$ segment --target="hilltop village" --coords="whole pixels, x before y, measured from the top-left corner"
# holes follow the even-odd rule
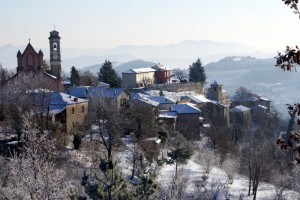
[[[172,70],[160,63],[146,68],[135,68],[122,72],[121,77],[116,73],[107,59],[100,69],[98,75],[93,75],[88,72],[80,76],[76,68],[72,66],[71,77],[62,75],[62,56],[59,31],[52,30],[49,37],[50,60],[46,62],[42,50],[37,51],[29,42],[24,51],[17,51],[17,66],[15,74],[6,73],[6,79],[1,78],[0,97],[0,199],[19,199],[23,197],[27,199],[183,199],[234,199],[265,197],[265,193],[258,188],[266,182],[273,184],[274,189],[272,194],[286,196],[298,195],[291,186],[281,185],[285,180],[284,169],[293,170],[288,156],[289,152],[278,149],[275,142],[281,132],[285,130],[285,124],[271,105],[271,101],[241,86],[234,94],[228,94],[224,85],[216,80],[207,84],[205,70],[199,58],[189,68],[189,75],[183,76],[180,71]],[[233,185],[241,180],[244,176],[243,189]],[[212,177],[216,174],[224,174],[218,181]],[[274,179],[272,173],[284,174]],[[298,162],[295,155],[293,162]]]

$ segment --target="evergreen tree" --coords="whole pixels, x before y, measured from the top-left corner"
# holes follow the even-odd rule
[[[206,82],[206,76],[204,66],[203,68],[202,63],[200,59],[198,58],[196,62],[189,66],[189,81],[194,82],[199,82],[203,84]]]
[[[145,199],[149,200],[154,199],[156,199],[156,197],[155,193],[157,188],[157,184],[155,182],[156,175],[150,173],[149,175],[144,175],[140,176],[138,182],[135,186],[135,191],[133,194],[133,198],[136,199],[142,200]]]
[[[73,140],[74,149],[79,150],[80,147],[82,143],[82,138],[81,134],[77,133],[75,135],[74,133]]]
[[[105,60],[105,61],[100,69],[100,71],[98,73],[98,80],[101,82],[107,83],[113,88],[120,87],[122,86],[122,82],[121,79],[115,71],[112,66],[112,64],[109,60]]]
[[[90,180],[89,176],[85,173],[84,174],[81,181],[82,186],[84,186],[86,190],[86,193],[93,199],[103,199],[107,200],[122,199],[130,199],[126,197],[128,196],[127,195],[126,186],[127,188],[126,182],[116,166],[116,162],[112,161],[111,159],[105,158],[106,159],[101,158],[100,161],[99,168],[102,174],[102,175],[97,176],[91,180]]]
[[[190,148],[186,147],[177,147],[167,154],[169,158],[171,159],[167,161],[167,164],[175,164],[175,177],[177,177],[177,171],[178,165],[183,164],[187,164],[188,160],[190,159],[193,154],[193,152]]]
[[[80,84],[80,78],[79,71],[73,66],[71,69],[71,75],[70,79],[72,87],[73,86],[79,86]]]

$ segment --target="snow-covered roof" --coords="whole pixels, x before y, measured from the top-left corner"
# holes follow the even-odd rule
[[[202,126],[205,128],[210,128],[211,126],[211,124],[203,124]]]
[[[267,107],[262,105],[258,105],[254,107],[251,109],[261,108],[265,110],[267,110]]]
[[[34,102],[38,105],[40,104],[41,108],[37,107],[39,109],[49,109],[49,114],[51,115],[55,115],[61,112],[65,109],[67,105],[69,105],[88,102],[88,100],[80,98],[56,91],[42,90],[38,91],[36,90],[31,92],[31,96],[34,100]]]
[[[109,88],[103,93],[102,97],[109,98],[113,98],[118,96],[125,90],[122,88]]]
[[[135,69],[131,69],[124,72],[122,73],[144,73],[151,72],[155,72],[156,70],[152,68],[137,68]]]
[[[210,102],[212,101],[208,99],[203,95],[187,95],[186,97],[192,100],[197,103],[203,103]]]
[[[161,141],[162,140],[156,137],[151,137],[153,138],[147,138],[146,141],[151,142],[156,142],[154,143],[159,144]]]
[[[166,67],[163,65],[159,63],[159,64],[156,65],[152,67],[154,69],[159,71],[164,70],[172,70],[170,68]]]
[[[158,102],[154,101],[151,100],[147,98],[149,96],[141,93],[131,93],[132,97],[131,95],[131,99],[134,101],[138,101],[146,105],[147,107],[147,105],[156,107],[160,104]]]
[[[251,95],[248,99],[249,102],[255,102],[259,100],[260,98],[260,97],[255,95]]]
[[[124,90],[123,88],[107,88],[106,86],[100,87],[81,86],[75,86],[77,87],[72,87],[67,89],[66,92],[67,93],[74,96],[81,98],[97,97],[108,98],[114,98],[119,96]]]
[[[271,101],[269,99],[261,97],[260,99],[264,101]]]
[[[186,104],[180,104],[172,105],[171,107],[171,111],[175,111],[179,114],[190,114],[201,113],[201,111],[197,108],[193,106],[193,104],[188,103]]]
[[[177,116],[177,112],[175,111],[165,110],[161,110],[158,117],[161,118],[176,118]]]
[[[88,98],[92,96],[94,96],[98,94],[102,94],[106,89],[106,87],[100,87],[82,86],[74,86],[65,90],[66,93],[71,95],[74,96],[81,98]]]
[[[147,98],[152,101],[158,102],[160,104],[173,104],[177,102],[175,101],[163,96],[148,96],[145,98]]]
[[[53,75],[46,72],[44,72],[45,74],[55,79],[57,79],[57,77]]]
[[[250,109],[249,108],[242,105],[238,105],[240,106],[237,106],[233,108],[230,109],[230,112],[243,112],[250,111]]]

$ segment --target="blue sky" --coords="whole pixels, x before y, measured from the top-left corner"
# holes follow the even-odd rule
[[[48,47],[48,40],[49,32],[53,29],[54,23],[62,38],[62,46],[82,49],[91,48],[111,48],[126,44],[139,45],[162,45],[176,43],[185,40],[205,40],[209,39],[223,42],[244,44],[268,50],[283,50],[286,45],[293,45],[300,44],[300,19],[280,0],[158,0],[53,0],[49,1],[16,0],[14,1],[1,1],[0,36],[0,46],[10,43],[16,45],[26,45],[29,37],[35,46]]]

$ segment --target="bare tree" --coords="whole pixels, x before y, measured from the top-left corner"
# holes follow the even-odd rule
[[[127,121],[125,116],[120,113],[120,111],[114,103],[108,99],[92,98],[89,103],[89,116],[91,121],[99,127],[99,135],[104,146],[106,150],[108,159],[112,161],[112,154],[113,148],[121,144],[120,139],[125,129],[125,125]]]
[[[236,159],[231,158],[227,158],[222,164],[222,170],[223,168],[226,173],[229,181],[229,184],[232,184],[233,183],[233,179],[234,175],[238,172],[238,166],[239,164]]]
[[[208,183],[207,179],[208,177],[204,175],[204,176],[201,177],[202,179],[198,181],[195,181],[194,184],[195,191],[193,197],[193,199],[229,199],[228,185],[219,181],[213,181],[210,183]]]
[[[28,199],[66,199],[69,193],[64,177],[64,173],[55,167],[55,160],[56,153],[54,141],[50,139],[49,135],[46,133],[41,134],[36,125],[32,123],[32,114],[28,115],[23,115],[22,119],[24,126],[24,130],[26,137],[20,154],[14,154],[9,164],[9,172],[10,172],[6,187],[4,189],[7,197],[14,199],[19,199],[23,198]]]
[[[202,165],[205,171],[205,173],[209,173],[213,166],[218,164],[219,160],[219,159],[218,155],[214,152],[214,149],[206,148],[198,148],[197,151],[197,155],[196,153],[197,158],[197,162]]]
[[[259,184],[263,181],[267,181],[270,177],[270,176],[272,169],[272,154],[270,150],[270,145],[261,138],[256,138],[251,141],[244,143],[242,147],[241,156],[241,166],[242,172],[246,173],[249,179],[248,196],[250,196],[251,191],[251,187],[252,189],[253,199],[255,200],[256,199],[257,191]]]
[[[188,78],[188,76],[184,70],[177,68],[178,69],[173,69],[172,74],[174,76],[178,78],[180,82],[181,81],[182,81]]]
[[[243,87],[239,87],[235,92],[234,97],[234,102],[241,105],[247,106],[247,103],[252,99],[250,98],[254,95],[252,95],[252,91],[247,89],[248,88]]]
[[[80,85],[87,86],[98,86],[99,82],[97,76],[96,76],[89,71],[84,71],[86,72],[81,72],[80,75]]]

